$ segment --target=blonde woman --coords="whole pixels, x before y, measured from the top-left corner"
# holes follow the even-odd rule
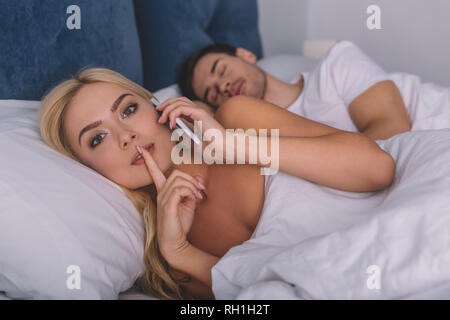
[[[91,168],[122,187],[139,212],[143,215],[146,233],[144,257],[146,269],[142,281],[143,290],[150,295],[165,299],[200,298],[214,298],[211,288],[211,269],[229,249],[249,239],[258,223],[264,200],[264,178],[260,169],[264,166],[258,158],[258,164],[175,164],[171,157],[172,148],[179,142],[171,141],[171,131],[176,117],[185,117],[202,122],[203,130],[214,129],[224,133],[226,128],[279,129],[279,170],[322,185],[346,191],[361,192],[380,190],[390,185],[395,175],[395,163],[391,156],[380,148],[377,143],[362,134],[343,131],[303,118],[266,102],[247,97],[236,97],[226,102],[213,116],[184,97],[167,100],[158,107],[161,117],[150,100],[153,96],[150,92],[115,71],[99,68],[82,70],[72,78],[61,83],[49,91],[42,101],[39,113],[39,123],[42,138],[49,146]],[[136,161],[140,146],[144,158]]]

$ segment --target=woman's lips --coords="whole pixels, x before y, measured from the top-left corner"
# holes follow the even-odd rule
[[[140,165],[145,163],[144,159],[142,158],[141,158],[138,160],[137,161],[135,160],[139,153],[136,153],[133,159],[132,164],[133,165]],[[152,156],[154,154],[154,150],[155,148],[153,143],[151,143],[143,147],[149,152]]]

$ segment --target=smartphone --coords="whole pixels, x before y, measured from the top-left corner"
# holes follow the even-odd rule
[[[197,144],[201,144],[201,142],[199,138],[192,132],[190,128],[189,128],[184,124],[182,120],[177,117],[175,120],[176,122],[176,126],[181,129]],[[151,101],[154,105],[156,107],[160,104],[158,100],[155,97],[151,99]],[[162,112],[163,111],[157,110],[159,116],[161,116]]]

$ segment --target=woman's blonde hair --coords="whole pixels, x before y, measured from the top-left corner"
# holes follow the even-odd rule
[[[71,100],[84,85],[97,82],[103,82],[119,85],[135,93],[146,100],[150,100],[154,97],[149,91],[118,73],[104,68],[87,68],[79,71],[76,75],[52,88],[42,99],[38,113],[39,125],[41,137],[47,145],[59,152],[79,162],[82,162],[73,151],[66,138],[63,120],[66,109]],[[143,217],[145,232],[144,256],[145,272],[139,284],[145,293],[161,299],[176,299],[191,298],[171,275],[169,266],[159,251],[156,233],[156,191],[152,185],[135,190],[120,185],[137,210]]]

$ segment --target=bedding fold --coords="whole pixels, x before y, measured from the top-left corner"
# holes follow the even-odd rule
[[[407,132],[376,143],[396,159],[396,177],[391,186],[379,192],[369,193],[349,193],[318,186],[281,172],[266,178],[266,200],[260,220],[252,237],[241,245],[231,248],[212,269],[213,291],[217,299],[375,299],[450,298],[450,129]]]

